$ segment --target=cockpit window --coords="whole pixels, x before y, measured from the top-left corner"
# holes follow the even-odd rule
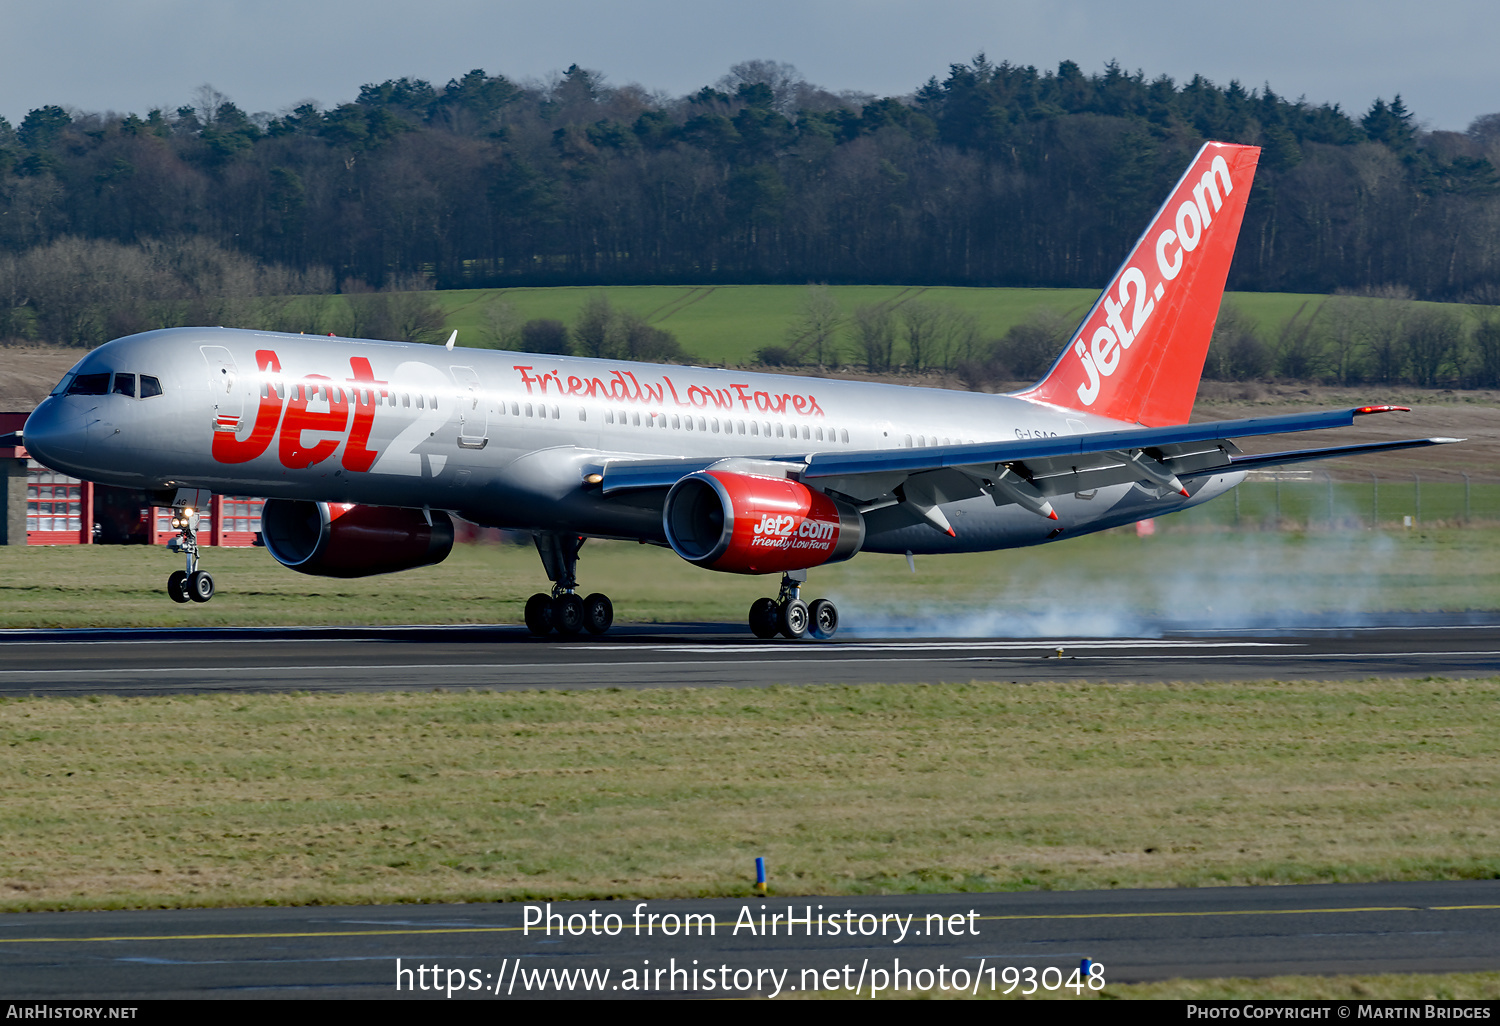
[[[157,377],[142,374],[140,377],[140,397],[141,399],[157,396],[163,394],[161,385]]]
[[[74,378],[77,374],[79,369],[85,361],[81,360],[72,366],[53,389],[49,395],[58,396],[66,394]]]
[[[108,395],[111,373],[107,372],[76,375],[67,390],[67,395]]]
[[[114,382],[112,390],[112,394],[119,394],[131,397],[135,396],[136,375],[132,374],[120,373],[114,374]]]

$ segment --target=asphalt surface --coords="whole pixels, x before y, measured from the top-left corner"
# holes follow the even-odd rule
[[[31,914],[0,918],[0,974],[6,999],[95,998],[124,1000],[187,997],[399,997],[507,1000],[534,997],[770,996],[814,989],[867,997],[876,985],[908,994],[942,987],[1060,989],[1087,958],[1103,986],[1163,978],[1500,970],[1500,881],[1451,882],[1177,890],[892,896],[880,898],[794,897],[636,902],[203,910]],[[678,921],[689,913],[704,917],[688,937]]]
[[[1470,677],[1500,673],[1500,617],[1485,622],[1461,615],[1404,615],[1361,627],[1303,624],[1242,630],[1164,624],[1139,637],[1013,639],[839,638],[826,642],[757,641],[737,626],[710,624],[624,626],[601,638],[536,639],[519,627],[432,627],[269,629],[0,631],[0,695],[139,694],[227,691],[595,688],[739,686],[816,683],[1084,680],[1324,679],[1432,675]]]
[[[1101,965],[1104,984],[1178,977],[1500,970],[1500,880],[1298,887],[1006,894],[911,895],[865,899],[786,897],[650,902],[642,914],[707,914],[715,924],[712,937],[635,933],[635,903],[563,903],[551,908],[585,933],[524,931],[525,905],[196,910],[31,914],[0,917],[0,998],[361,997],[469,998],[771,995],[817,987],[868,994],[872,986],[996,988],[1065,985],[1084,958]],[[511,627],[36,631],[0,631],[0,695],[148,694],[225,691],[741,686],[790,683],[1087,680],[1318,679],[1382,676],[1483,676],[1500,670],[1500,617],[1400,615],[1358,626],[1313,622],[1226,630],[1183,624],[1148,625],[1140,637],[999,639],[842,638],[829,642],[759,642],[736,626],[708,624],[624,626],[602,639],[539,640]],[[857,931],[760,935],[760,904],[768,914],[835,916]],[[546,970],[609,972],[566,984]],[[758,930],[734,929],[745,908]],[[620,930],[608,936],[610,913],[620,916]],[[906,915],[907,937],[893,939]]]

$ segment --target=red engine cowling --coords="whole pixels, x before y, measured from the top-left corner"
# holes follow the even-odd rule
[[[268,498],[262,509],[262,535],[266,548],[281,565],[305,574],[341,578],[354,578],[404,570],[439,563],[450,553],[455,536],[452,521],[443,511],[431,511],[431,525],[422,510]]]
[[[749,574],[777,573],[845,560],[857,553],[864,539],[864,522],[856,511],[793,480],[705,470],[680,479],[669,492],[663,510],[664,531],[674,551],[689,562],[718,571]]]

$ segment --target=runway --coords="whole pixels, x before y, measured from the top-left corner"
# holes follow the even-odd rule
[[[603,638],[535,639],[520,627],[445,627],[0,631],[0,695],[156,694],[231,691],[410,690],[436,688],[531,689],[677,687],[751,687],[777,684],[1091,680],[1104,681],[1364,678],[1374,676],[1484,676],[1500,671],[1500,617],[1411,614],[1359,627],[1313,623],[1251,630],[1168,624],[1139,637],[1065,637],[1020,639],[840,638],[827,642],[762,642],[735,624],[624,625]]]
[[[1174,890],[893,896],[880,898],[790,897],[634,902],[480,905],[289,908],[33,914],[0,918],[0,970],[8,999],[95,998],[123,1000],[189,997],[390,997],[510,999],[544,997],[770,996],[815,990],[865,997],[882,984],[885,994],[1038,988],[1060,990],[1088,958],[1102,986],[1178,977],[1478,971],[1500,969],[1500,881],[1442,882]]]
[[[745,909],[759,917],[761,898],[650,902],[646,914],[697,914],[716,924],[713,936],[526,933],[524,905],[408,906],[56,913],[0,916],[0,970],[11,998],[316,997],[438,997],[502,999],[526,996],[731,996],[874,987],[959,979],[974,987],[1019,985],[1061,984],[1085,958],[1102,965],[1105,984],[1177,977],[1500,970],[1500,881],[1141,891],[767,898],[767,915],[840,915],[844,924],[907,923],[909,934],[898,944],[888,935],[762,935],[734,929]],[[0,695],[143,695],[223,691],[739,687],[779,684],[960,681],[1328,679],[1382,676],[1486,676],[1500,671],[1500,619],[1491,615],[1401,615],[1357,626],[1313,622],[1245,629],[1163,623],[1134,637],[980,638],[845,637],[824,643],[757,642],[736,624],[625,625],[603,639],[539,640],[514,627],[0,631]],[[553,906],[562,918],[617,915],[628,924],[634,902],[574,903]],[[669,973],[639,991],[647,966]]]

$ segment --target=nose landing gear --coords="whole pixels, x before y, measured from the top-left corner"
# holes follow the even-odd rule
[[[806,580],[806,570],[787,572],[783,577],[778,599],[762,598],[755,601],[750,610],[748,620],[752,632],[759,638],[770,639],[779,634],[790,640],[799,639],[809,634],[818,639],[832,638],[838,629],[838,614],[835,604],[826,599],[819,599],[808,605],[801,600],[800,587]]]
[[[574,636],[585,630],[592,635],[604,634],[613,623],[613,608],[609,598],[601,593],[593,593],[582,599],[577,595],[576,569],[579,550],[585,538],[570,534],[545,533],[536,535],[534,540],[549,578],[555,583],[551,594],[537,592],[527,601],[524,617],[528,629],[536,636],[544,636],[554,630],[565,636]]]
[[[214,594],[214,583],[212,577],[205,571],[199,569],[199,549],[196,540],[196,528],[199,522],[199,514],[192,507],[179,507],[174,509],[170,525],[179,531],[178,537],[171,540],[168,546],[172,551],[184,553],[187,569],[173,572],[168,578],[167,587],[168,596],[175,602],[184,603],[191,601],[202,603],[210,601]]]

